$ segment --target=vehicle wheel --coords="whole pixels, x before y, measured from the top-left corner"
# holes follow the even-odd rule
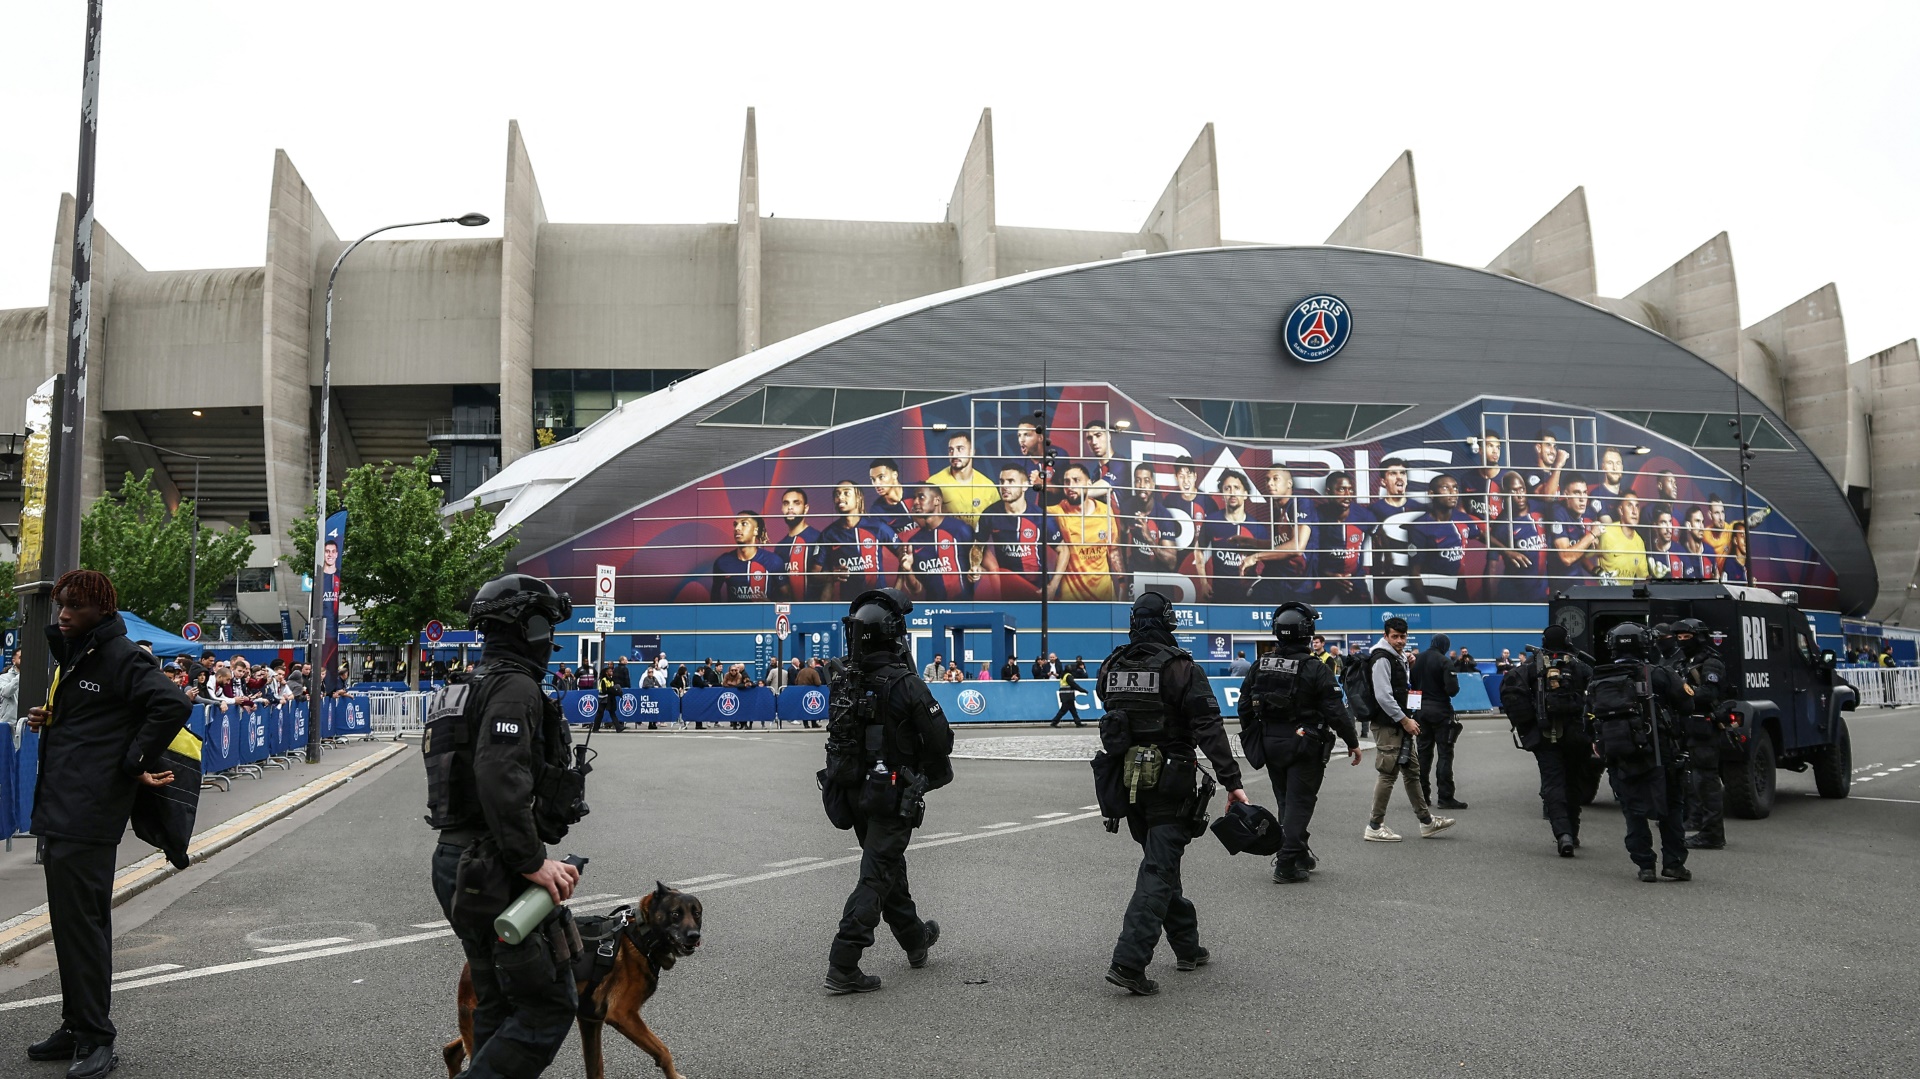
[[[1769,815],[1774,801],[1776,773],[1776,759],[1771,740],[1763,730],[1755,730],[1752,753],[1744,760],[1739,760],[1722,766],[1726,809],[1732,815],[1746,819],[1763,819]]]
[[[1850,735],[1844,717],[1836,717],[1834,742],[1817,755],[1811,765],[1820,797],[1834,799],[1847,797],[1850,789],[1852,773]]]

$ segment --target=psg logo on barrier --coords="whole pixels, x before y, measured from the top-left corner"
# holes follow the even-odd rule
[[[810,715],[825,714],[827,701],[825,693],[817,689],[810,689],[802,695],[802,707],[804,712]]]
[[[1289,313],[1282,327],[1282,342],[1290,356],[1304,362],[1323,362],[1338,353],[1348,341],[1352,327],[1351,313],[1346,304],[1336,297],[1326,294],[1316,294],[1301,300]]]
[[[582,717],[592,717],[598,711],[598,701],[595,696],[588,694],[580,697],[578,706]]]
[[[964,689],[957,695],[957,702],[962,712],[968,715],[978,715],[985,711],[986,703],[984,694],[974,689]]]
[[[728,690],[720,695],[717,702],[717,709],[722,716],[733,716],[739,712],[741,704],[741,700],[738,694]]]
[[[231,752],[231,732],[230,723],[227,717],[223,715],[220,720],[220,738],[221,754],[224,756]]]
[[[623,694],[619,697],[618,710],[622,717],[631,717],[636,714],[638,707],[638,699],[632,695]]]

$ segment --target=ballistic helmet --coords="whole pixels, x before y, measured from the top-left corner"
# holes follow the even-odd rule
[[[1143,630],[1158,631],[1170,636],[1175,633],[1177,621],[1172,602],[1159,591],[1147,591],[1139,596],[1132,605],[1130,612],[1130,632],[1136,634]]]
[[[1281,825],[1271,812],[1258,805],[1237,802],[1228,806],[1224,814],[1211,825],[1211,830],[1231,855],[1244,852],[1262,856],[1277,854],[1283,841]]]
[[[1299,601],[1289,601],[1281,605],[1275,610],[1272,620],[1272,632],[1278,642],[1304,644],[1310,641],[1318,614],[1317,610],[1307,603]]]
[[[1617,662],[1629,656],[1646,661],[1651,658],[1648,630],[1638,623],[1624,622],[1612,628],[1606,638],[1610,657]]]
[[[552,644],[554,626],[571,618],[573,607],[568,595],[557,591],[545,580],[529,575],[516,573],[502,576],[480,586],[469,608],[469,616],[484,634],[488,622],[516,626],[529,642],[535,644]]]
[[[1701,619],[1688,617],[1673,624],[1671,628],[1676,640],[1685,634],[1688,639],[1678,641],[1682,648],[1689,652],[1693,652],[1707,645],[1710,630]]]
[[[901,651],[903,638],[908,634],[906,616],[914,609],[911,600],[897,588],[870,589],[858,595],[849,605],[849,614],[842,620],[850,653],[857,656],[873,651]]]

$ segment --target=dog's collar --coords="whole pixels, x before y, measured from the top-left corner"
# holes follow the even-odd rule
[[[671,944],[661,930],[636,919],[628,924],[626,931],[629,938],[657,972],[671,969],[675,961]]]

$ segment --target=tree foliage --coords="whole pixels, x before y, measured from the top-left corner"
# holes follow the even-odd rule
[[[0,598],[0,628],[0,632],[13,628],[18,618],[19,606],[13,589],[16,582],[17,562],[0,562]]]
[[[495,515],[477,508],[468,514],[442,519],[443,493],[429,481],[436,453],[404,465],[382,462],[350,470],[340,490],[329,495],[329,513],[345,509],[348,519],[340,561],[342,599],[358,612],[360,640],[396,647],[411,645],[428,621],[437,620],[455,627],[466,625],[464,603],[478,586],[501,572],[505,556],[517,541],[511,537],[489,545]],[[295,530],[294,541],[304,566],[312,567],[316,526],[312,505]]]
[[[163,496],[152,485],[152,469],[137,477],[125,473],[120,491],[99,497],[81,521],[81,566],[105,573],[113,581],[122,608],[163,627],[176,627],[206,608],[223,582],[245,567],[253,551],[253,539],[243,530],[216,531],[199,523],[195,502],[183,499],[175,512],[168,513]],[[200,533],[192,610],[186,610],[190,555],[195,529]]]

